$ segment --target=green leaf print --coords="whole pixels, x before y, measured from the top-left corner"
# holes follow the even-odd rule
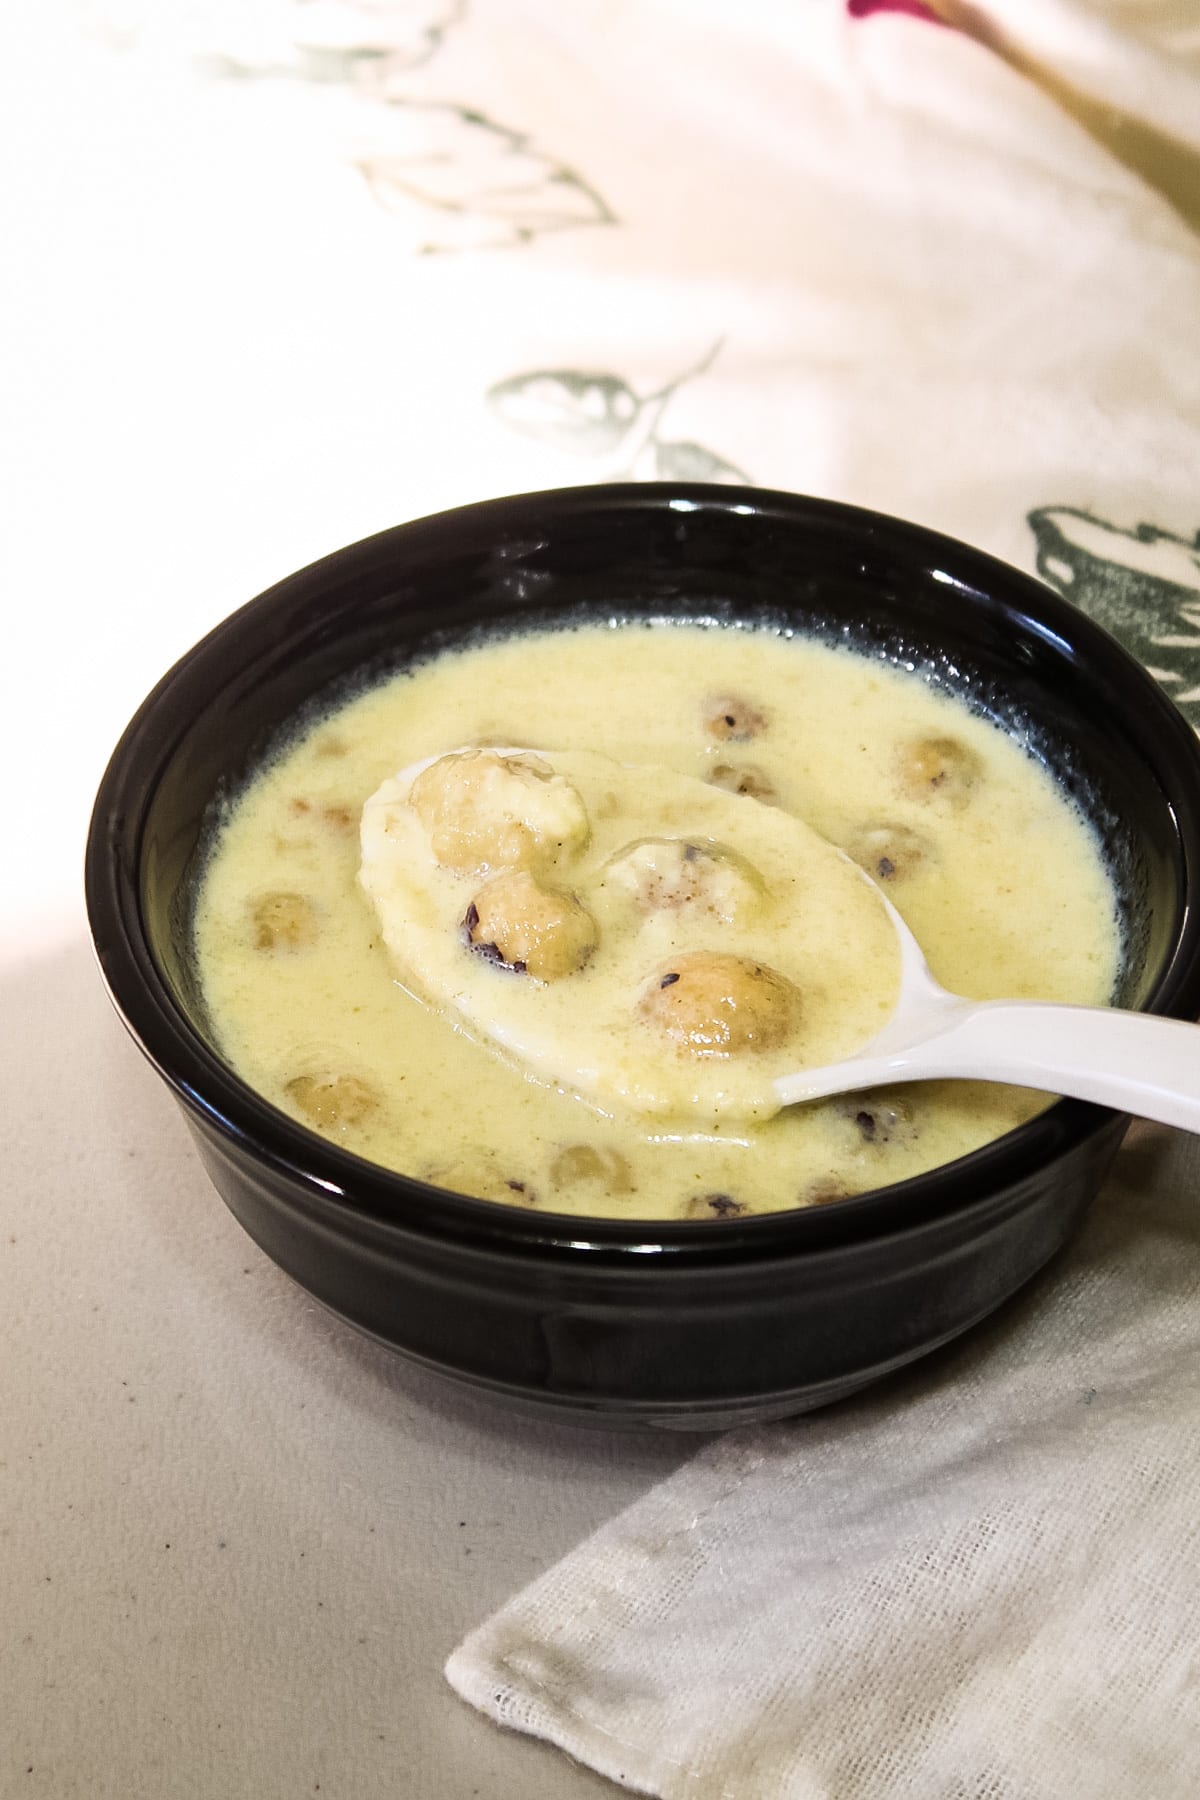
[[[614,375],[570,370],[546,370],[518,376],[494,385],[488,396],[500,419],[520,432],[572,449],[604,454],[618,446],[636,421],[642,404],[627,383]]]
[[[1036,540],[1038,574],[1118,638],[1164,686],[1192,724],[1200,728],[1200,540],[1188,540],[1144,523],[1127,532],[1085,511],[1070,507],[1047,507],[1030,512],[1027,519]]]
[[[537,146],[526,134],[503,126],[477,110],[449,103],[426,103],[392,97],[381,115],[377,149],[357,160],[375,201],[395,213],[420,211],[425,235],[419,247],[424,252],[508,247],[568,228],[616,223],[602,198],[580,175]]]
[[[226,77],[280,79],[340,91],[361,120],[356,134],[365,146],[354,160],[375,203],[407,225],[411,250],[421,254],[515,247],[563,230],[617,223],[604,199],[579,172],[524,131],[502,123],[471,104],[423,97],[414,89],[414,73],[432,60],[449,34],[472,29],[465,0],[329,0],[319,5],[286,0],[266,18],[234,12],[201,54],[203,61]]]
[[[722,340],[717,340],[697,363],[661,386],[641,395],[623,377],[608,371],[554,368],[528,371],[496,383],[487,391],[489,405],[506,426],[570,452],[614,460],[597,478],[603,480],[649,479],[743,483],[750,479],[742,469],[697,442],[660,436],[665,412],[679,389],[706,374],[722,347]]]
[[[742,470],[709,451],[699,444],[688,441],[659,441],[656,447],[656,473],[660,479],[668,479],[744,483],[748,478]]]

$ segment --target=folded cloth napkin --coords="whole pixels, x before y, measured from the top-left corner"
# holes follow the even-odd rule
[[[1138,1126],[1114,1179],[1070,1255],[1025,1298],[960,1348],[872,1396],[819,1415],[719,1439],[509,1603],[452,1655],[446,1672],[459,1693],[501,1722],[547,1738],[627,1787],[676,1800],[890,1800],[906,1794],[962,1800],[1171,1799],[1200,1792],[1200,1215],[1195,1198],[1200,1144]]]

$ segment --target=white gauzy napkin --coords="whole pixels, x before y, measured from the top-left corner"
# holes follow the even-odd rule
[[[547,1738],[631,1789],[677,1800],[891,1800],[911,1794],[925,1800],[1181,1800],[1200,1791],[1200,1216],[1196,1195],[1200,1145],[1140,1126],[1080,1240],[1049,1277],[958,1350],[846,1407],[718,1440],[513,1600],[454,1652],[446,1672],[459,1693],[500,1722]]]

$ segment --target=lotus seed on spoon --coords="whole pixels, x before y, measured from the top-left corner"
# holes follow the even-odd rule
[[[774,1085],[806,1056],[829,1061],[881,1029],[898,993],[899,957],[888,914],[854,865],[799,819],[668,767],[625,764],[594,752],[467,748],[407,767],[380,787],[363,812],[361,881],[375,908],[396,973],[409,990],[515,1060],[535,1079],[581,1094],[598,1107],[709,1124],[768,1118],[780,1108]]]

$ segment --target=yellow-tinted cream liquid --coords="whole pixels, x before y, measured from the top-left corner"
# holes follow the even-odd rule
[[[1048,1104],[1047,1096],[983,1083],[932,1082],[800,1107],[770,1118],[639,1115],[600,1095],[585,1099],[525,1070],[468,1032],[461,1015],[424,1004],[403,987],[359,875],[361,814],[382,783],[410,764],[472,743],[600,753],[624,764],[662,765],[736,796],[736,808],[781,807],[854,856],[880,881],[923,945],[936,978],[962,994],[1105,1004],[1113,993],[1122,948],[1113,891],[1095,834],[1043,767],[1006,732],[923,678],[866,655],[760,629],[619,623],[520,636],[442,655],[353,698],[298,736],[252,781],[221,824],[196,906],[195,939],[201,981],[221,1050],[248,1083],[284,1111],[369,1159],[448,1188],[515,1205],[598,1216],[721,1218],[819,1203],[913,1175],[991,1141]],[[587,995],[586,971],[554,985],[558,1010]],[[523,977],[489,969],[496,982]]]

